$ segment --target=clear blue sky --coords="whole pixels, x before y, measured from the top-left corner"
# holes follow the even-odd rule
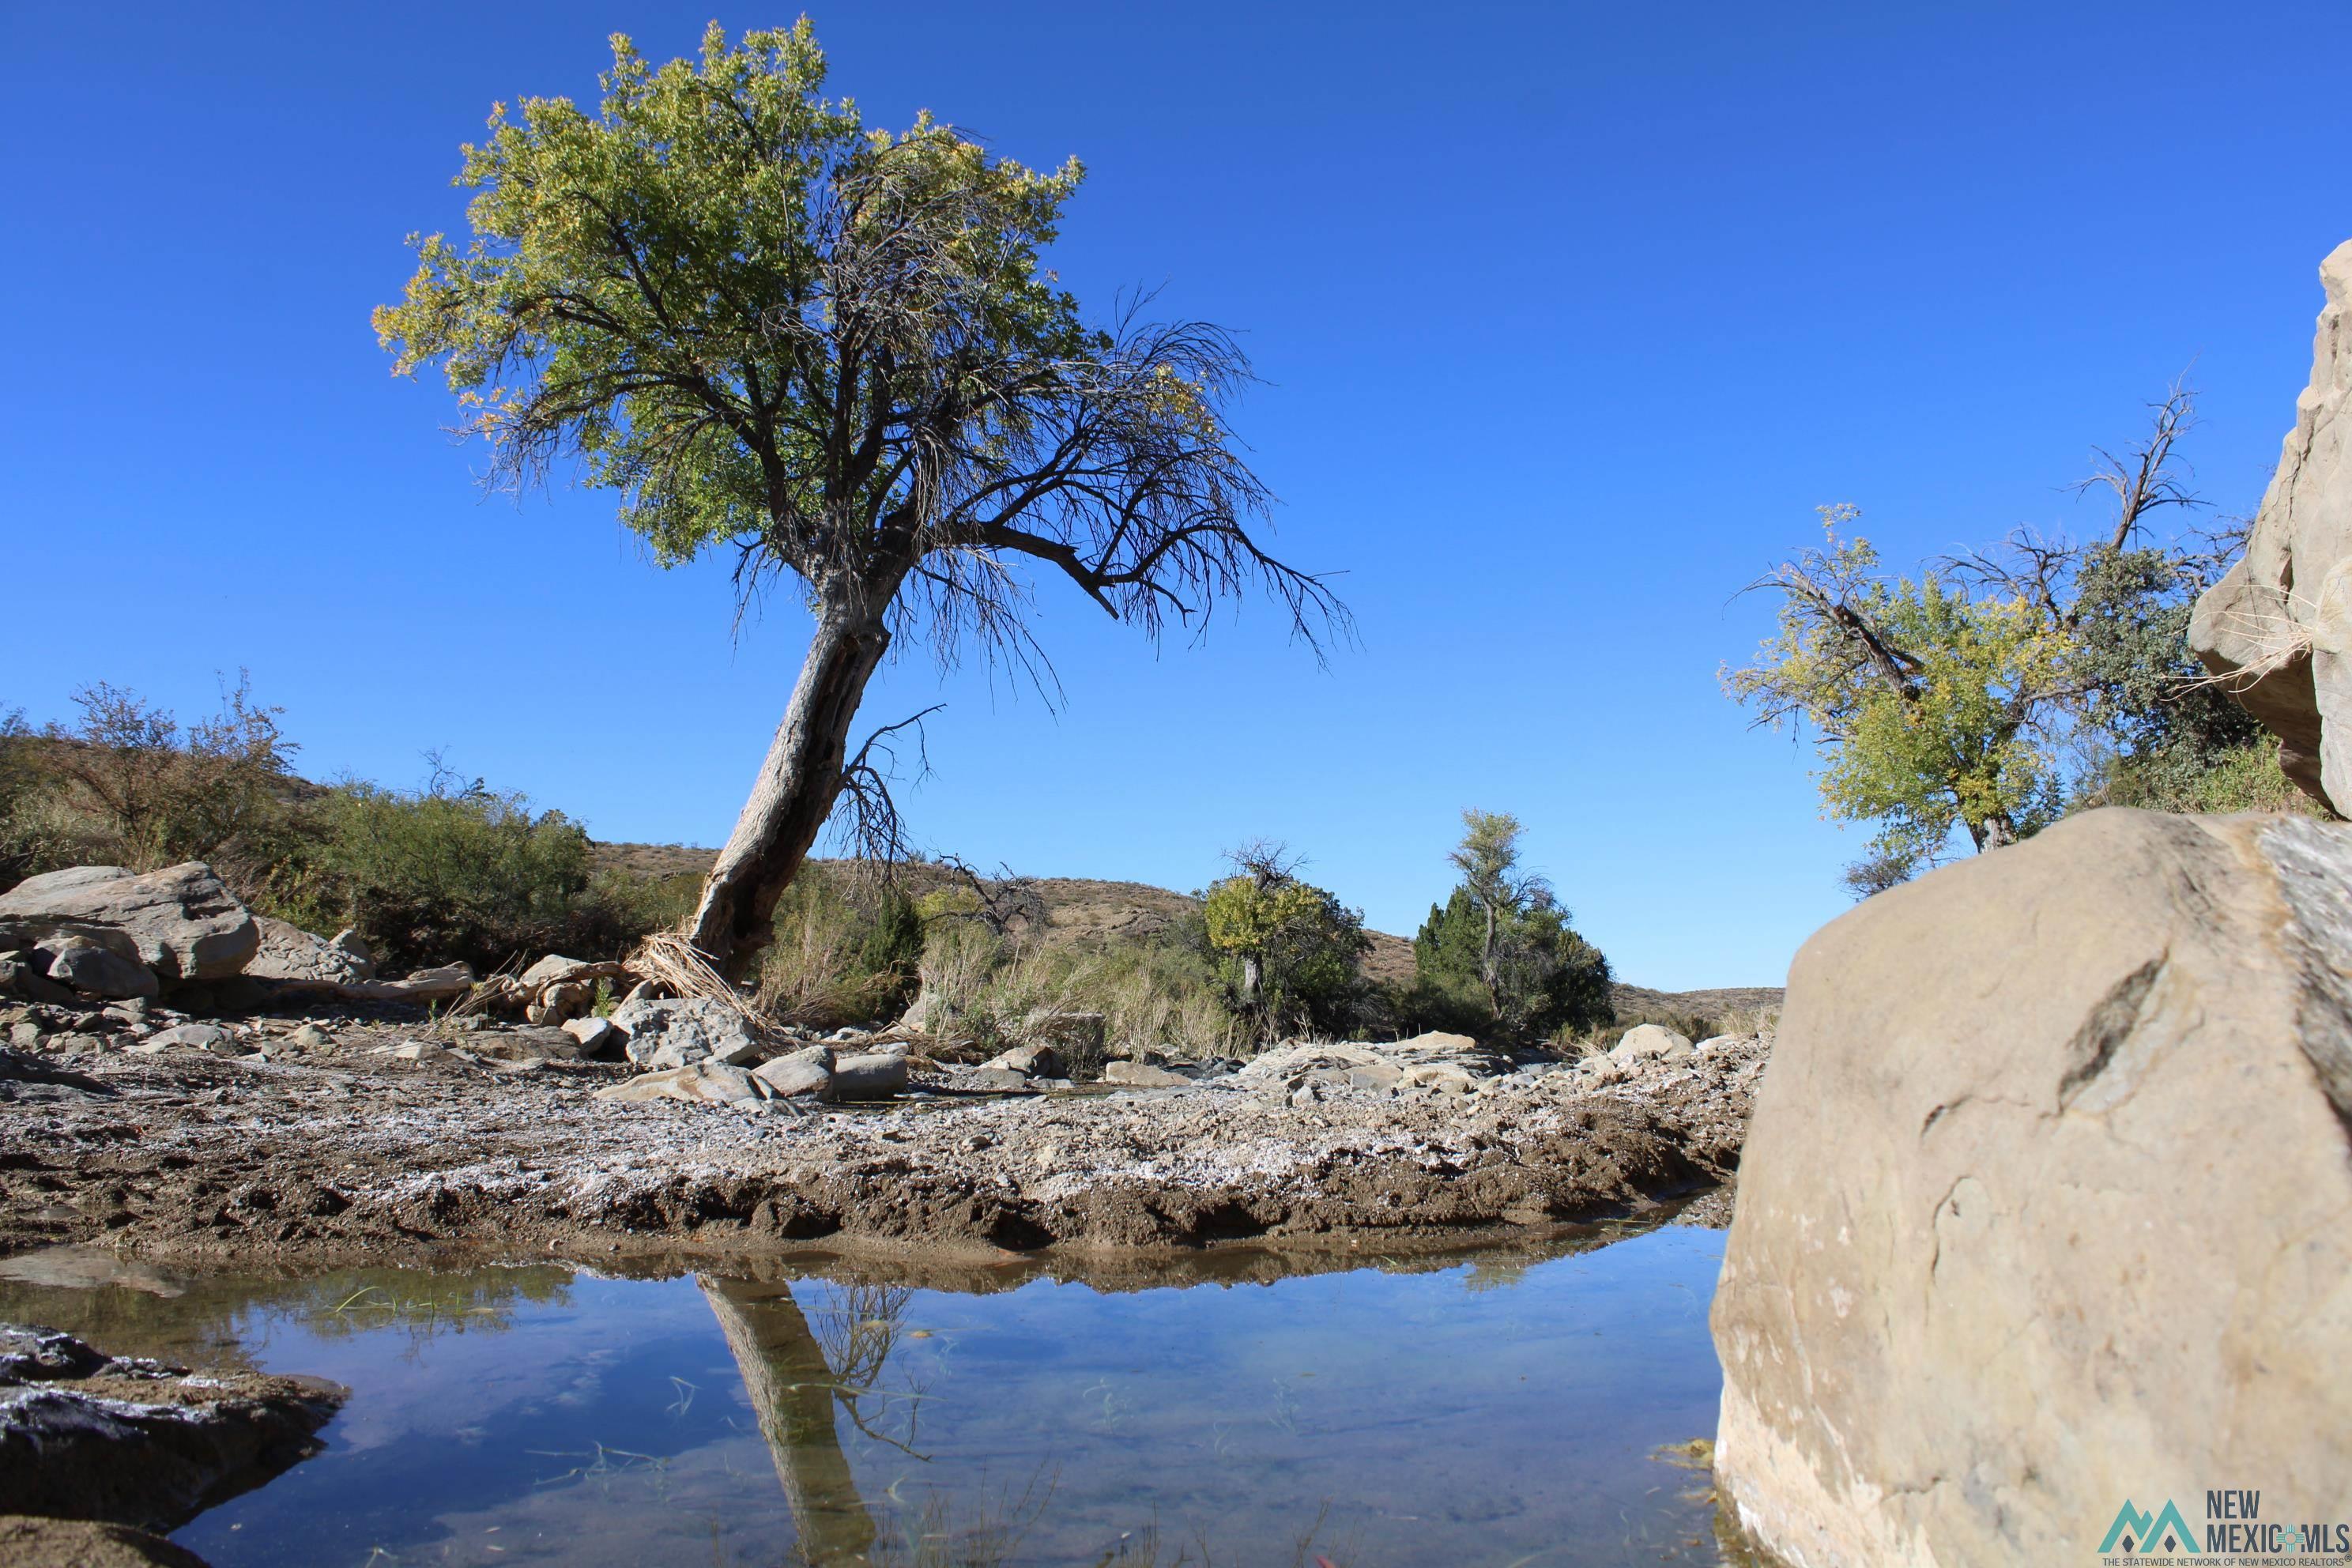
[[[1037,5],[904,3],[814,10],[839,89],[886,125],[927,107],[1028,162],[1087,161],[1056,264],[1086,300],[1155,285],[1163,308],[1240,328],[1267,384],[1243,411],[1292,560],[1341,572],[1363,638],[1322,672],[1260,612],[1158,651],[1048,584],[1040,627],[1069,691],[1062,712],[908,657],[869,695],[869,722],[945,700],[911,817],[929,847],[1034,871],[1200,886],[1237,840],[1283,837],[1376,926],[1408,933],[1448,881],[1443,858],[1468,804],[1519,814],[1531,853],[1626,979],[1667,987],[1778,982],[1804,934],[1845,906],[1835,875],[1861,838],[1820,822],[1805,751],[1747,726],[1715,682],[1761,636],[1766,605],[1731,593],[1814,528],[1814,505],[1850,500],[1898,561],[2037,524],[2095,522],[2062,488],[2192,361],[2207,418],[2192,450],[2202,489],[2226,510],[2252,508],[2305,377],[2320,257],[2352,232],[2352,7],[2313,5]],[[454,160],[495,99],[593,93],[613,29],[662,58],[691,49],[712,3],[75,6],[16,0],[9,13],[13,166],[0,285],[11,304],[0,542],[0,703],[58,718],[76,684],[109,679],[194,713],[239,665],[286,714],[306,773],[415,783],[424,749],[579,816],[601,837],[714,843],[723,838],[793,679],[804,623],[785,603],[733,642],[724,573],[650,567],[597,494],[482,500],[438,384],[392,381],[366,318],[405,278],[407,230],[458,227]],[[719,13],[730,29],[791,20],[791,5]]]

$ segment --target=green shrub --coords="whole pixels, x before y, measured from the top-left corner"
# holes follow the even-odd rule
[[[2183,813],[2286,812],[2315,816],[2329,815],[2283,773],[2278,765],[2278,741],[2265,734],[2238,746],[2206,752],[2177,747],[2116,762],[2093,803]]]
[[[422,791],[402,792],[358,782],[339,786],[304,806],[309,832],[299,851],[277,866],[261,902],[273,912],[313,930],[358,929],[388,970],[464,960],[485,971],[561,949],[591,911],[592,849],[585,831],[558,812],[534,813],[525,796],[473,787],[455,791],[439,778]]]
[[[1205,957],[1181,939],[1107,943],[1096,949],[1052,948],[1007,939],[978,922],[949,920],[930,924],[920,969],[926,1027],[937,1037],[968,1042],[973,1055],[985,1055],[1029,1041],[1042,1015],[1088,1011],[1104,1015],[1106,1041],[1132,1047],[1152,1047],[1199,1059],[1243,1049],[1246,1037],[1227,1008],[1225,989]],[[1101,1064],[1076,1059],[1065,1065],[1076,1076],[1095,1076]]]
[[[808,1027],[831,1028],[886,1021],[900,1015],[915,994],[924,942],[924,921],[915,903],[898,885],[840,868],[813,863],[806,865],[777,904],[773,941],[763,955],[759,980],[759,1005],[771,1016]]]
[[[1363,987],[1360,961],[1369,947],[1361,912],[1343,906],[1334,893],[1299,879],[1279,846],[1255,845],[1229,856],[1235,871],[1206,890],[1197,923],[1200,941],[1227,994],[1229,1009],[1259,1043],[1299,1032],[1332,1034],[1344,1031],[1357,1021]]]
[[[76,864],[121,864],[142,870],[193,859],[207,860],[240,895],[256,892],[268,868],[284,856],[292,832],[290,754],[277,724],[281,710],[254,705],[243,677],[234,689],[224,689],[221,711],[184,730],[173,715],[128,690],[100,681],[72,694],[81,718],[72,728],[52,723],[36,735],[17,711],[0,716],[0,867],[10,879]]]

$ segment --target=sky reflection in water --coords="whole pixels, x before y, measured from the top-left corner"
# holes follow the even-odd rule
[[[1034,1276],[1034,1266],[920,1272],[810,1257],[782,1261],[759,1279],[615,1279],[546,1266],[444,1274],[380,1269],[290,1280],[166,1280],[163,1289],[68,1289],[0,1280],[0,1316],[82,1331],[106,1349],[328,1376],[353,1391],[318,1458],[195,1521],[174,1537],[222,1568],[268,1564],[1120,1564],[1331,1563],[1336,1567],[1716,1563],[1703,1479],[1659,1461],[1655,1449],[1712,1432],[1720,1378],[1705,1324],[1723,1239],[1717,1231],[1672,1226],[1586,1251],[1509,1249],[1276,1279],[1270,1261],[1173,1287],[1130,1269],[1102,1289]]]

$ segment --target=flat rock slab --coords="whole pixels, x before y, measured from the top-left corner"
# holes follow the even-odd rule
[[[321,1381],[238,1373],[207,1377],[150,1360],[110,1357],[70,1335],[17,1325],[0,1325],[0,1511],[100,1521],[167,1532],[204,1510],[260,1484],[318,1450],[314,1436],[341,1405],[347,1391]]]

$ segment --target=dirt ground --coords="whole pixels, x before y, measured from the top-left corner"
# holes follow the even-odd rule
[[[604,1102],[591,1092],[632,1072],[625,1065],[396,1058],[379,1049],[425,1037],[416,1022],[321,1016],[252,1020],[220,1047],[135,1051],[137,1030],[65,1029],[19,1008],[14,1051],[0,1053],[0,1253],[73,1241],[190,1262],[305,1264],[421,1261],[458,1251],[587,1258],[747,1254],[809,1245],[978,1250],[1189,1248],[1252,1239],[1354,1247],[1652,1214],[1730,1181],[1767,1048],[1753,1039],[1631,1068],[1604,1061],[1522,1068],[1459,1095],[1339,1089],[1300,1105],[1281,1088],[1224,1079],[1173,1089],[1057,1096],[918,1098],[875,1109]]]

